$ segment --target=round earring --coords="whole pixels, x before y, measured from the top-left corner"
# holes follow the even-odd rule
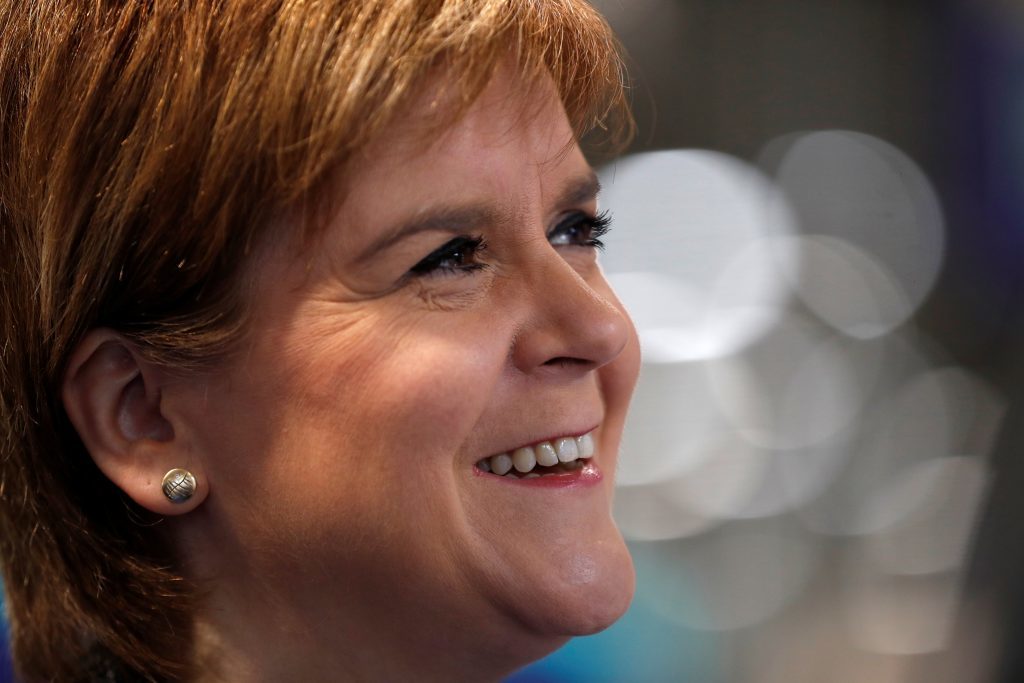
[[[195,492],[196,488],[196,480],[192,473],[185,469],[175,468],[165,474],[162,481],[162,490],[165,496],[173,503],[182,503],[190,499]]]

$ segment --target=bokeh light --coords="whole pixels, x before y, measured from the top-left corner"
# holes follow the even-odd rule
[[[819,131],[789,136],[768,144],[761,160],[770,170],[799,220],[801,236],[785,245],[799,253],[799,268],[792,275],[796,293],[808,307],[834,328],[856,337],[872,337],[891,331],[914,313],[933,288],[943,261],[945,246],[944,219],[935,191],[921,169],[896,147],[876,137],[854,131]]]
[[[683,362],[717,357],[738,351],[770,327],[789,298],[785,274],[794,267],[791,254],[780,252],[774,259],[766,258],[759,244],[765,237],[789,234],[793,227],[786,200],[765,175],[751,165],[723,154],[697,150],[679,150],[641,154],[619,160],[601,171],[602,204],[611,209],[617,225],[625,227],[609,234],[603,265],[619,295],[635,319],[649,363]]]
[[[848,425],[858,416],[867,388],[860,383],[873,374],[874,368],[856,368],[841,346],[832,343],[832,335],[804,319],[792,315],[782,319],[745,353],[707,365],[719,409],[728,416],[733,426],[744,439],[765,448],[794,448],[813,445],[831,437]]]
[[[975,457],[952,456],[936,458],[913,464],[879,487],[869,498],[867,505],[890,513],[888,523],[863,541],[866,554],[876,568],[890,575],[923,575],[959,569],[966,559],[968,547],[986,491],[989,476],[983,460]]]
[[[634,400],[631,420],[623,438],[617,474],[617,483],[624,486],[662,482],[695,467],[710,457],[709,445],[722,433],[724,416],[719,415],[710,396],[710,389],[704,367],[697,363],[675,363],[671,364],[643,364]]]

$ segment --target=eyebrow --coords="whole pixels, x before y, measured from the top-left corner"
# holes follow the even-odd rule
[[[441,231],[456,234],[465,234],[479,231],[482,226],[506,224],[510,221],[510,212],[499,210],[489,204],[469,204],[462,206],[442,206],[423,209],[410,219],[401,223],[394,229],[388,230],[359,254],[355,261],[363,263],[382,251],[414,234],[432,231]],[[567,183],[556,198],[555,205],[561,207],[576,205],[592,201],[599,194],[601,187],[595,172],[591,170],[587,174],[574,178]]]

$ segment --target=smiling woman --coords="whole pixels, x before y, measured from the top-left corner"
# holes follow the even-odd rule
[[[580,0],[289,1],[87,2],[48,0],[0,4],[0,268],[4,292],[0,300],[0,546],[16,661],[24,680],[443,680],[492,681],[560,646],[569,636],[602,630],[624,612],[632,592],[632,564],[608,511],[619,440],[639,361],[635,333],[595,261],[609,219],[596,209],[598,184],[576,141],[591,129],[627,130],[620,63],[606,24]]]

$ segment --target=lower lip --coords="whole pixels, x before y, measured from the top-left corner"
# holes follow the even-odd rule
[[[594,462],[587,462],[579,469],[561,474],[553,474],[530,478],[511,477],[484,472],[474,467],[474,473],[478,476],[484,477],[498,482],[512,485],[536,488],[559,488],[588,487],[596,485],[602,481],[603,476],[600,470]]]

